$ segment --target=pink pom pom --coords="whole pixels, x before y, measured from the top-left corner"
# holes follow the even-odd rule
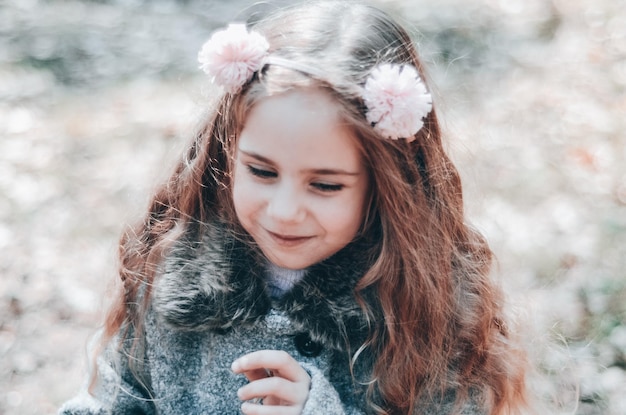
[[[368,121],[374,124],[376,129],[383,137],[391,139],[405,138],[409,141],[414,140],[414,136],[423,127],[423,118],[432,110],[432,99],[415,68],[410,65],[402,65],[382,64],[373,71],[366,82],[364,89],[363,97],[368,110],[366,116]]]
[[[238,91],[261,67],[269,49],[269,44],[264,36],[254,31],[249,32],[244,24],[230,24],[228,28],[214,33],[210,39],[204,44],[198,55],[201,69],[211,77],[212,82],[224,87],[226,91],[233,93]]]

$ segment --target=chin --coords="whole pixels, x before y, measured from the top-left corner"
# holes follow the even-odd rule
[[[309,267],[319,261],[300,260],[287,258],[278,258],[274,256],[265,254],[266,256],[271,263],[279,267],[287,269],[296,270],[304,269]]]
[[[299,270],[304,269],[312,265],[313,264],[308,262],[290,261],[281,261],[271,260],[270,258],[270,262],[279,267],[282,268],[294,270]]]

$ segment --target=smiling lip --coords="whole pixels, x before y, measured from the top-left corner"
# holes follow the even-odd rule
[[[311,236],[302,236],[286,235],[278,234],[270,231],[266,231],[276,243],[282,246],[291,247],[299,245],[311,239]]]

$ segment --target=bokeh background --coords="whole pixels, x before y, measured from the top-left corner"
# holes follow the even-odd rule
[[[435,98],[449,138],[448,146],[463,175],[468,213],[473,223],[484,232],[498,255],[497,275],[511,296],[512,311],[529,324],[528,342],[542,376],[535,385],[542,394],[552,393],[564,402],[560,413],[626,415],[626,2],[622,0],[372,0],[411,25],[431,78],[436,83]],[[84,377],[87,340],[99,323],[108,285],[115,275],[117,239],[124,224],[139,217],[154,186],[165,177],[193,129],[206,102],[207,81],[197,69],[196,52],[212,30],[230,21],[250,19],[290,1],[114,0],[0,0],[0,415],[50,414],[77,390]]]

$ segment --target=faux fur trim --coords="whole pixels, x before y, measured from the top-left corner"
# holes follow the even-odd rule
[[[233,325],[255,321],[270,309],[270,301],[265,292],[261,267],[254,252],[228,232],[225,227],[207,224],[202,226],[190,225],[183,235],[174,243],[165,259],[163,274],[157,279],[152,304],[157,314],[169,325],[184,330],[201,331],[209,329],[228,329]]]
[[[362,241],[352,243],[332,257],[311,267],[303,278],[287,293],[273,303],[265,286],[263,259],[258,252],[234,236],[225,225],[218,224],[208,224],[200,226],[190,226],[174,244],[164,262],[164,271],[154,284],[153,307],[159,317],[167,324],[177,329],[195,331],[228,329],[233,326],[252,323],[266,315],[272,307],[288,314],[297,330],[308,333],[312,339],[332,348],[344,349],[364,340],[368,330],[366,319],[354,296],[354,287],[365,271],[372,256],[370,245]]]

